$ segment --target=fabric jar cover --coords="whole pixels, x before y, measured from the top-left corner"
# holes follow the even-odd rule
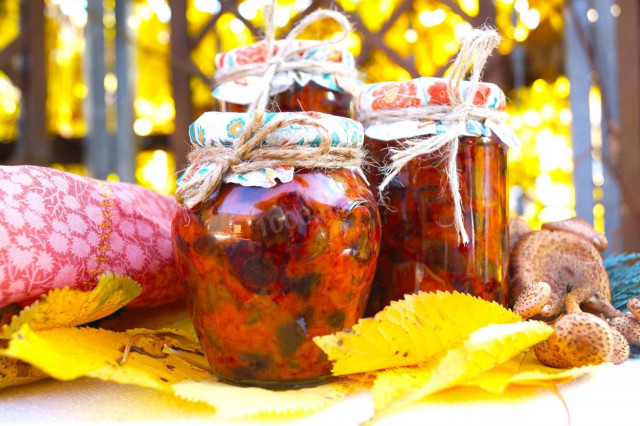
[[[315,74],[296,70],[277,72],[271,82],[270,97],[288,90],[295,83],[304,87],[311,81],[324,88],[334,91],[355,94],[362,85],[360,81],[351,77],[338,74]],[[255,100],[261,88],[262,76],[253,75],[220,84],[213,90],[212,94],[217,100],[244,105],[248,105]],[[230,69],[237,65],[243,65],[265,63],[267,56],[266,42],[262,41],[251,45],[238,48],[216,55],[215,63],[218,69]],[[311,46],[300,53],[300,59],[313,61],[341,63],[355,70],[355,60],[352,54],[345,49],[324,46],[316,47]],[[295,40],[294,47],[299,48],[317,43],[310,40]],[[275,53],[286,42],[282,40],[276,40],[274,48]]]
[[[191,143],[195,149],[207,147],[234,147],[253,118],[253,113],[239,113],[207,112],[198,118],[190,127],[189,131]],[[274,117],[283,118],[293,117],[301,115],[319,119],[331,138],[332,147],[362,148],[364,138],[362,124],[347,118],[313,112],[302,113],[298,112],[274,113],[265,113],[265,125],[269,123]],[[224,182],[249,186],[269,188],[277,184],[276,179],[284,183],[289,182],[293,179],[294,167],[285,165],[272,168],[261,169],[239,174],[231,173],[224,178]],[[279,129],[268,135],[261,146],[281,146],[291,141],[295,141],[300,146],[318,147],[322,137],[317,128],[306,125],[294,124]],[[178,185],[191,179],[194,175],[208,173],[214,167],[219,167],[214,163],[195,163],[190,165],[178,181]]]
[[[446,105],[450,104],[446,79],[427,77],[421,77],[405,82],[385,82],[366,85],[358,95],[356,106],[358,112],[370,113],[382,110],[391,110],[421,107],[429,105]],[[404,138],[411,138],[433,134],[440,134],[445,132],[447,128],[446,123],[430,119],[426,117],[420,120],[410,119],[392,122],[376,121],[369,124],[365,130],[365,135],[373,139],[387,141]],[[490,136],[493,131],[503,143],[512,148],[519,149],[521,143],[516,135],[506,125],[493,123],[488,119],[485,123],[475,120],[467,120],[467,132],[460,136]],[[504,111],[506,103],[506,97],[500,88],[494,84],[481,82],[478,87],[473,100],[474,105],[483,106],[496,111]],[[464,98],[471,86],[470,81],[464,81],[461,88]]]
[[[100,181],[47,168],[32,166],[0,166],[0,307],[13,303],[25,304],[52,289],[66,287],[89,290],[94,287],[100,274],[110,272],[128,276],[142,285],[142,293],[129,306],[155,306],[183,297],[182,285],[175,266],[171,240],[171,225],[172,215],[177,204],[174,199],[132,184]]]

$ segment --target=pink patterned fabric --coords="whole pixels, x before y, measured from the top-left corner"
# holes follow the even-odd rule
[[[0,307],[16,302],[23,303],[54,288],[69,287],[89,290],[95,285],[97,277],[104,272],[112,272],[129,276],[142,286],[144,292],[130,305],[135,306],[154,306],[175,300],[183,296],[182,286],[175,267],[171,239],[171,219],[176,204],[173,198],[131,184],[99,181],[51,169],[32,166],[0,166]]]

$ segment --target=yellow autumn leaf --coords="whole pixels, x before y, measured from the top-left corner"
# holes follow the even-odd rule
[[[424,368],[400,368],[379,373],[372,389],[372,396],[377,416],[381,416],[395,409],[401,408],[418,401],[429,395],[457,385],[464,385],[465,381],[474,377],[512,358],[519,353],[550,336],[554,329],[540,321],[529,321],[509,324],[497,324],[489,325],[471,333],[463,343],[448,351],[432,366]]]
[[[25,308],[17,315],[13,317],[11,322],[3,327],[0,337],[8,338],[24,324],[29,324],[31,330],[40,330],[74,326],[88,323],[106,317],[124,306],[141,293],[141,288],[136,282],[127,277],[114,274],[105,274],[100,277],[95,288],[90,291],[73,290],[67,287],[50,291],[33,304]]]
[[[181,300],[176,302],[153,308],[124,308],[117,316],[107,318],[99,323],[99,327],[115,331],[125,331],[145,333],[153,331],[162,333],[167,332],[183,336],[197,343],[198,339],[193,324],[184,300]]]
[[[396,367],[422,364],[464,341],[473,331],[490,324],[506,324],[522,321],[521,317],[499,305],[466,294],[441,292],[433,293],[420,292],[414,295],[407,295],[404,300],[394,302],[372,318],[361,319],[351,330],[314,338],[314,342],[327,354],[329,359],[334,362],[333,371],[334,375],[345,375]]]
[[[195,366],[175,354],[162,352],[164,346],[179,348],[190,354],[199,353],[199,347],[194,344],[189,346],[168,335],[134,335],[124,332],[115,332],[102,329],[86,328],[61,328],[49,330],[32,330],[28,324],[24,324],[13,336],[7,349],[0,353],[29,363],[51,376],[60,380],[70,380],[83,376],[92,377],[124,384],[130,384],[172,392],[171,385],[186,380],[202,380],[210,377],[210,373]],[[135,336],[131,351],[125,362],[119,363],[122,359],[126,348]]]
[[[0,389],[7,387],[20,385],[30,383],[41,379],[47,377],[45,373],[22,361],[7,357],[0,356]]]
[[[531,350],[513,358],[498,366],[469,380],[465,381],[464,386],[473,386],[481,388],[490,392],[501,393],[511,384],[517,385],[549,387],[566,382],[602,367],[602,365],[592,365],[567,369],[559,369],[546,366],[538,361],[533,350]]]
[[[331,384],[303,389],[278,391],[252,387],[239,387],[219,382],[214,379],[204,381],[185,381],[172,386],[176,395],[193,402],[204,402],[215,408],[217,415],[226,419],[241,419],[267,415],[292,415],[307,414],[327,407],[346,397],[348,387],[338,384]]]

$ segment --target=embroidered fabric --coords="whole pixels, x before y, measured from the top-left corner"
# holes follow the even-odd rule
[[[95,285],[98,276],[104,272],[112,272],[129,276],[142,286],[142,293],[130,306],[154,306],[182,298],[183,290],[175,266],[171,241],[171,222],[176,203],[173,198],[127,183],[103,182],[51,169],[32,166],[0,166],[0,307],[13,303],[25,303],[54,288],[70,287],[89,290]]]

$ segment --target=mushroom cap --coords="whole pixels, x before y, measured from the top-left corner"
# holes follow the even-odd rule
[[[612,356],[610,360],[612,362],[615,364],[621,364],[629,358],[630,353],[630,349],[629,344],[625,337],[618,331],[614,329],[612,329],[614,340],[614,348]]]
[[[614,340],[613,331],[606,321],[587,313],[581,312],[562,315],[553,325],[555,333],[549,337],[548,341],[550,352],[554,353],[574,367],[608,362],[612,359],[614,351]]]
[[[627,306],[630,312],[636,319],[640,320],[640,299],[638,298],[633,298],[628,301]]]
[[[561,304],[567,291],[583,284],[592,284],[597,291],[607,300],[611,300],[609,280],[606,270],[603,265],[601,256],[592,244],[581,237],[572,233],[542,230],[525,234],[515,245],[511,254],[510,269],[512,276],[513,290],[513,300],[517,301],[519,296],[524,292],[526,285],[541,281],[548,283],[551,288],[551,293],[549,304]]]
[[[513,311],[525,319],[531,318],[540,312],[540,311],[549,301],[551,294],[551,287],[546,282],[536,282],[525,285],[515,301],[513,308]]]
[[[640,345],[640,323],[635,319],[631,316],[625,315],[609,319],[609,324],[612,328],[620,332],[626,339],[630,345]]]
[[[608,241],[606,236],[594,230],[592,226],[589,223],[582,219],[577,217],[555,222],[549,222],[542,225],[541,229],[545,230],[570,232],[583,238],[590,242],[600,252],[604,252],[608,246]]]
[[[547,366],[554,368],[571,368],[572,366],[570,363],[554,352],[550,349],[548,340],[544,340],[534,345],[534,351],[537,358],[540,362]]]
[[[532,228],[528,224],[527,222],[520,218],[516,217],[509,220],[509,240],[510,250],[512,250],[515,244],[523,235],[527,233],[532,232]]]

